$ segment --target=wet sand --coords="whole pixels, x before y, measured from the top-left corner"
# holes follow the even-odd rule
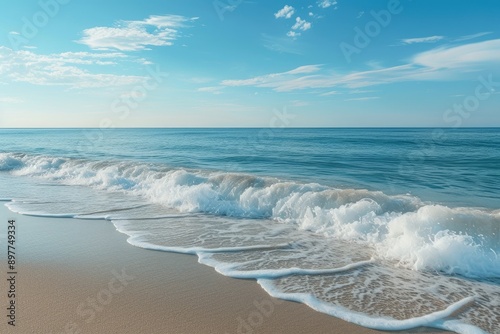
[[[15,219],[17,226],[16,255],[17,259],[16,296],[16,327],[8,326],[5,314],[0,325],[0,333],[51,333],[55,334],[100,333],[173,333],[177,334],[216,333],[274,333],[358,333],[379,333],[315,311],[302,304],[278,300],[267,295],[255,281],[234,279],[222,276],[209,267],[197,263],[197,258],[193,256],[145,250],[131,246],[126,242],[127,236],[117,232],[112,224],[108,221],[44,218],[23,216],[12,213],[1,203],[0,214],[3,228],[0,233],[4,247],[8,219]],[[0,287],[2,293],[1,304],[7,306],[7,280],[2,278]],[[6,275],[6,251],[2,250],[2,276]],[[419,328],[411,332],[438,332]]]

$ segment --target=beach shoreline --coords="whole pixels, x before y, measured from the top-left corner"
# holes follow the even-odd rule
[[[195,256],[146,250],[129,245],[126,241],[127,236],[117,232],[110,222],[102,220],[83,220],[60,218],[44,218],[25,216],[13,213],[4,206],[5,202],[1,205],[0,212],[5,232],[8,219],[16,220],[18,270],[17,293],[17,316],[15,329],[4,320],[0,327],[1,333],[214,333],[379,333],[315,311],[302,304],[275,299],[266,294],[254,280],[233,279],[216,273],[212,268],[199,264]],[[422,328],[410,332],[439,332]],[[8,289],[6,280],[2,280],[1,291]],[[2,268],[7,264],[4,254]]]

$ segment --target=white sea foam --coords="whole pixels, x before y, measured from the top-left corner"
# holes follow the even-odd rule
[[[241,174],[195,171],[167,168],[163,166],[129,162],[100,162],[61,158],[0,153],[0,170],[9,170],[16,175],[40,177],[73,185],[83,185],[105,190],[118,191],[140,196],[151,202],[186,213],[198,212],[249,218],[268,218],[337,239],[365,242],[375,246],[377,257],[398,260],[400,266],[417,270],[435,270],[472,277],[500,277],[500,223],[500,215],[496,212],[472,208],[450,208],[442,205],[424,204],[417,198],[407,195],[389,196],[377,191],[329,188],[318,184],[303,184]],[[65,213],[64,216],[73,216],[78,213]],[[41,211],[33,213],[41,216]]]
[[[420,327],[439,327],[445,329],[452,329],[458,333],[469,334],[479,334],[486,333],[479,328],[458,321],[454,321],[453,326],[450,324],[446,325],[442,320],[448,317],[462,308],[474,302],[474,298],[468,297],[450,305],[445,309],[409,319],[401,320],[369,316],[364,314],[353,312],[343,307],[324,302],[314,297],[313,295],[304,293],[284,293],[275,288],[274,281],[266,279],[259,279],[258,282],[263,288],[267,292],[274,297],[303,303],[320,312],[328,314],[365,327],[381,330],[396,331],[400,331]]]
[[[422,326],[451,330],[461,333],[482,333],[481,328],[495,334],[500,318],[500,292],[498,288],[500,267],[500,211],[466,207],[460,208],[425,202],[411,195],[390,196],[378,191],[335,188],[243,174],[174,169],[165,166],[131,162],[94,161],[15,154],[0,154],[0,171],[7,171],[16,176],[34,177],[48,183],[40,183],[35,191],[28,187],[23,192],[23,198],[46,191],[49,196],[6,203],[12,211],[31,215],[111,220],[118,230],[130,236],[128,242],[141,248],[198,255],[200,263],[208,265],[225,275],[238,278],[254,278],[273,296],[302,302],[317,310],[369,327],[388,330],[401,330]],[[450,275],[459,274],[470,279],[436,274],[436,270]],[[458,313],[458,319],[450,320],[449,315]]]
[[[212,253],[203,252],[197,252],[199,259],[199,263],[214,267],[216,271],[226,276],[243,279],[249,279],[253,278],[264,279],[272,279],[294,275],[327,275],[347,271],[362,266],[374,263],[374,260],[363,261],[349,264],[343,267],[326,269],[308,269],[293,267],[274,269],[243,270],[239,270],[241,263],[234,264],[224,263],[213,259]]]
[[[223,275],[238,278],[252,278],[257,280],[265,290],[275,297],[304,303],[316,310],[368,327],[383,330],[402,330],[423,326],[452,330],[458,333],[485,333],[479,326],[494,334],[500,314],[495,312],[500,296],[500,290],[495,284],[471,281],[439,275],[402,269],[371,259],[365,260],[371,252],[366,246],[338,241],[334,243],[330,240],[291,229],[281,228],[267,224],[263,221],[239,220],[231,231],[225,233],[231,226],[226,225],[223,217],[197,216],[188,222],[175,219],[155,220],[155,224],[139,231],[131,231],[138,226],[136,221],[113,221],[118,230],[129,235],[129,243],[142,248],[198,255],[200,263],[210,266]],[[459,319],[449,320],[451,314],[459,314]],[[233,236],[236,231],[240,232],[239,241]],[[296,240],[295,242],[279,243],[287,240]],[[226,247],[237,243],[240,247]],[[169,227],[159,229],[160,225]],[[272,233],[277,229],[281,233]]]

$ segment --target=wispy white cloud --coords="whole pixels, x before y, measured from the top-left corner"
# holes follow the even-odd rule
[[[380,97],[362,97],[358,98],[353,98],[347,99],[344,101],[364,101],[369,100],[380,99]]]
[[[288,38],[284,36],[271,36],[266,34],[262,34],[262,40],[263,46],[269,50],[281,53],[286,53],[300,55],[303,53],[302,49],[298,47],[296,43],[294,43],[294,39]]]
[[[293,100],[291,101],[290,102],[290,106],[295,107],[301,107],[308,106],[309,104],[309,102],[301,100]]]
[[[269,88],[279,92],[318,88],[330,88],[337,87],[358,88],[398,82],[413,81],[442,81],[453,80],[470,77],[469,73],[474,71],[489,70],[500,67],[500,39],[451,47],[443,47],[416,54],[409,63],[395,66],[350,73],[338,73],[324,69],[321,65],[312,65],[302,66],[290,71],[278,73],[274,73],[243,80],[223,80],[221,86],[252,86]]]
[[[371,90],[364,90],[357,89],[349,91],[349,94],[361,94],[372,93],[375,91]]]
[[[296,68],[293,70],[284,73],[287,74],[302,74],[313,73],[321,69],[322,65],[304,65],[306,66],[301,66]]]
[[[197,89],[197,91],[201,92],[205,92],[215,94],[217,95],[222,93],[221,90],[225,87],[217,86],[210,86],[206,87],[202,87]]]
[[[224,86],[251,86],[272,88],[277,91],[291,91],[302,85],[296,81],[304,80],[302,79],[307,78],[309,76],[302,77],[299,75],[310,74],[320,71],[321,65],[305,65],[286,72],[275,73],[242,80],[225,80],[220,83]]]
[[[326,96],[337,95],[341,94],[337,91],[328,91],[330,92],[321,93],[320,96]]]
[[[364,11],[360,11],[357,16],[356,18],[358,19],[362,17],[363,16],[365,12]]]
[[[489,66],[500,63],[500,39],[468,44],[452,47],[444,47],[438,48],[418,54],[413,58],[413,63],[417,65],[424,66],[428,68],[457,69],[470,69],[479,68],[483,65]]]
[[[446,40],[445,39],[452,42],[463,42],[469,40],[475,39],[481,37],[491,34],[493,32],[481,32],[479,33],[462,36],[454,39],[450,38],[446,38],[445,36],[441,36],[439,35],[426,37],[402,39],[400,44],[409,45],[407,44],[426,43],[434,43],[439,41]]]
[[[153,65],[153,62],[150,61],[144,58],[140,58],[135,61],[138,63],[144,65]]]
[[[493,32],[482,32],[474,34],[463,36],[460,37],[455,39],[454,42],[459,42],[473,39],[488,35],[492,33]]]
[[[436,36],[423,37],[419,38],[413,38],[403,39],[401,40],[403,44],[407,44],[424,43],[434,43],[441,40],[445,38],[444,36]]]
[[[295,12],[295,11],[294,7],[287,5],[285,5],[285,6],[273,15],[277,18],[283,18],[288,19],[292,17]]]
[[[127,56],[119,52],[107,53],[69,52],[45,55],[35,53],[31,51],[15,51],[5,47],[0,46],[0,76],[12,82],[24,82],[36,85],[65,86],[71,88],[113,87],[136,84],[144,81],[146,77],[127,75],[120,75],[105,73],[98,71],[100,73],[93,73],[82,67],[91,65],[95,66],[104,67],[128,60]]]
[[[23,103],[24,101],[23,99],[16,97],[0,97],[0,103],[10,104],[14,104]]]
[[[379,69],[383,68],[383,67],[380,62],[373,60],[369,60],[371,61],[366,62],[366,65],[370,67],[372,69]]]
[[[327,8],[332,6],[337,5],[338,2],[335,0],[322,0],[318,2],[318,6],[322,8]]]
[[[153,16],[141,21],[120,21],[113,27],[94,27],[83,31],[83,36],[78,42],[86,45],[93,49],[104,50],[116,49],[122,51],[134,51],[143,50],[153,46],[170,46],[180,35],[179,29],[187,27],[188,23],[195,21],[196,17],[190,18],[177,15],[166,15],[162,16]]]

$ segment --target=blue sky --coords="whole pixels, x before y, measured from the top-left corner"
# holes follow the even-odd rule
[[[178,0],[148,1],[11,0],[3,2],[0,16],[0,127],[136,127],[319,126],[335,127],[382,126],[500,126],[500,1],[363,0],[277,1],[251,0]]]

